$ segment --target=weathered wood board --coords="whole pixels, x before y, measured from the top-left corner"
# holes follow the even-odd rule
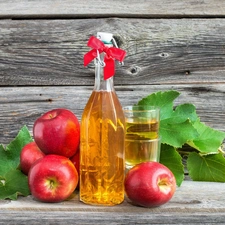
[[[110,31],[114,33],[120,47],[128,51],[124,67],[117,66],[117,72],[115,78],[116,90],[123,105],[135,103],[154,91],[175,89],[181,92],[180,103],[189,102],[195,104],[202,121],[215,128],[221,130],[225,129],[221,121],[224,121],[225,113],[225,93],[224,89],[225,59],[224,49],[225,37],[225,21],[221,19],[158,19],[151,20],[143,19],[107,18],[107,19],[43,20],[0,20],[1,31],[0,36],[0,102],[1,106],[0,111],[0,143],[6,143],[14,137],[22,125],[27,125],[31,128],[33,122],[43,112],[54,107],[66,107],[72,110],[80,117],[94,83],[94,71],[93,64],[84,69],[83,62],[83,56],[89,49],[86,45],[89,35],[95,35],[97,31]]]
[[[101,0],[87,0],[83,1],[75,0],[65,0],[61,1],[43,0],[34,1],[24,0],[8,0],[0,3],[0,17],[5,18],[38,18],[42,17],[47,18],[74,18],[80,17],[84,18],[91,17],[110,17],[114,16],[127,17],[145,17],[149,18],[156,17],[213,17],[224,17],[225,13],[225,2],[222,0],[197,0],[193,1],[179,0],[181,1],[173,0],[153,0],[149,1],[143,0],[129,0],[125,1],[115,0],[114,1],[108,0],[103,1]]]
[[[32,135],[32,127],[36,119],[43,113],[54,108],[67,108],[73,111],[77,115],[79,120],[80,120],[83,110],[93,88],[92,86],[56,86],[30,87],[1,87],[0,90],[0,143],[7,144],[15,137],[19,130],[23,125],[27,125]],[[174,103],[175,105],[183,103],[190,103],[195,104],[197,112],[203,122],[212,127],[219,130],[225,131],[225,125],[220,121],[225,121],[225,111],[224,96],[225,84],[220,85],[216,84],[202,86],[198,84],[193,85],[142,85],[116,86],[118,96],[123,106],[136,103],[144,97],[153,92],[173,89],[180,92],[180,95]]]
[[[117,73],[115,77],[115,84],[122,85],[128,85],[152,84],[156,85],[169,84],[201,83],[201,85],[215,83],[224,83],[225,65],[224,42],[225,44],[225,21],[221,19],[157,19],[153,20],[143,19],[132,19],[108,18],[107,19],[45,20],[0,20],[1,33],[0,34],[0,44],[1,48],[0,55],[0,85],[4,86],[9,85],[77,85],[93,85],[94,74],[93,63],[85,69],[83,65],[83,55],[91,49],[87,47],[87,41],[91,35],[96,35],[97,31],[114,32],[115,38],[118,42],[119,46],[127,51],[127,56],[123,67],[117,66]]]
[[[86,205],[78,201],[80,200],[77,192],[71,200],[59,203],[42,203],[35,200],[30,196],[20,198],[16,201],[5,200],[0,201],[0,224],[83,224],[215,224],[224,224],[225,198],[225,183],[220,183],[200,182],[184,181],[181,187],[177,188],[174,196],[168,203],[156,208],[145,208],[132,205],[130,201],[127,199],[120,205],[108,207]]]

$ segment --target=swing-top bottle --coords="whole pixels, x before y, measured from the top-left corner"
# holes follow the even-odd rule
[[[122,108],[115,91],[113,81],[113,76],[107,79],[104,79],[104,67],[107,66],[105,61],[106,53],[96,50],[95,67],[95,83],[93,91],[84,109],[81,121],[80,161],[80,200],[85,203],[99,205],[113,205],[120,204],[124,199],[124,149],[125,127],[125,120]],[[112,34],[99,32],[96,37],[106,46],[106,49],[112,47],[112,42],[113,38]]]

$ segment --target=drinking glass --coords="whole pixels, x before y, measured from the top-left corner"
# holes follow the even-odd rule
[[[127,106],[123,108],[125,116],[125,128],[126,132],[125,139],[125,161],[126,169],[128,170],[138,163],[149,161],[154,161],[159,162],[160,154],[160,140],[159,131],[160,113],[160,109],[156,107],[150,106],[141,105],[135,106]]]

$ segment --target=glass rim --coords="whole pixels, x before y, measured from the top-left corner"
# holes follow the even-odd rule
[[[142,105],[137,105],[131,106],[133,105],[127,105],[129,106],[124,106],[123,109],[123,111],[130,112],[128,111],[143,112],[158,111],[160,111],[160,108],[156,106]]]
[[[159,144],[161,144],[161,139],[162,139],[160,135],[158,138],[150,139],[146,139],[142,140],[144,139],[138,140],[134,139],[136,140],[131,140],[131,142],[138,142],[136,141],[141,142],[155,142]],[[126,141],[126,136],[125,139]]]

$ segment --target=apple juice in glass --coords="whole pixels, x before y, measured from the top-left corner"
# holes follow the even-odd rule
[[[125,119],[125,128],[126,132],[125,139],[125,163],[128,170],[137,164],[142,162],[149,161],[154,161],[159,162],[160,150],[159,125],[159,109],[151,106],[128,106],[124,107]]]
[[[124,183],[125,161],[124,150],[125,128],[125,119],[122,107],[115,92],[113,84],[113,77],[107,78],[104,77],[104,68],[108,64],[104,65],[106,55],[105,51],[101,53],[97,52],[95,62],[95,85],[92,93],[83,112],[81,122],[80,156],[80,200],[86,204],[103,205],[113,205],[120,204],[124,199]],[[99,39],[106,42],[107,47],[111,47],[112,34],[98,33],[100,37]],[[102,37],[106,37],[107,41],[102,39]]]

